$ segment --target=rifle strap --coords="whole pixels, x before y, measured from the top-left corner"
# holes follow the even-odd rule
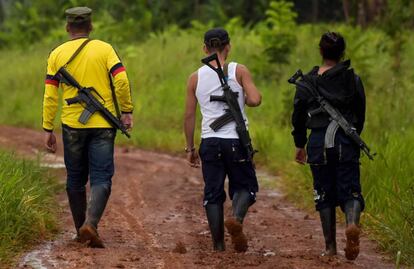
[[[85,40],[78,48],[74,53],[69,59],[63,67],[65,67],[66,68],[69,64],[70,63],[77,57],[82,50],[82,49],[92,40],[88,38],[88,39]]]
[[[227,83],[229,78],[228,73],[228,68],[229,64],[227,63],[225,63],[223,67],[223,68],[224,77],[226,81]]]
[[[108,73],[110,85],[111,92],[112,94],[112,98],[114,103],[115,109],[118,119],[122,118],[121,117],[121,113],[119,107],[119,106],[116,95],[115,88],[113,84],[113,81],[110,73]]]
[[[120,120],[121,114],[119,108],[119,107],[116,96],[115,91],[112,80],[111,76],[109,73],[110,89],[111,87],[112,96],[114,103],[117,116]],[[67,67],[79,54],[82,50],[92,39],[87,38],[83,43],[82,43],[70,58],[63,67]]]

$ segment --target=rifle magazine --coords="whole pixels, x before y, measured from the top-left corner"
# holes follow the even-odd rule
[[[93,113],[86,109],[85,108],[78,120],[81,124],[85,125],[89,119],[92,115]]]
[[[229,123],[233,121],[234,121],[234,119],[233,115],[229,112],[226,113],[218,118],[209,126],[216,132],[224,126]]]

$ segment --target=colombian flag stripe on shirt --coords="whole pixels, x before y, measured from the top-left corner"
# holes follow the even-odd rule
[[[56,87],[59,87],[59,78],[58,80],[55,76],[51,75],[46,75],[45,84],[52,85]]]
[[[102,41],[94,39],[89,42],[80,52],[77,56],[67,67],[67,71],[84,87],[93,87],[102,98],[101,102],[112,114],[116,115],[115,101],[111,86],[111,82],[109,74],[113,77],[112,82],[116,98],[118,102],[120,110],[124,112],[133,112],[133,107],[131,96],[131,92],[127,75],[124,67],[115,51],[111,45]],[[87,38],[81,38],[68,41],[57,47],[50,53],[47,66],[43,104],[43,128],[47,130],[54,130],[54,119],[58,113],[59,99],[59,92],[55,89],[60,86],[62,91],[61,98],[66,99],[75,97],[79,94],[77,89],[64,83],[60,83],[60,77],[55,75],[60,67],[64,66],[74,53],[82,44]],[[72,128],[111,128],[112,126],[104,119],[100,113],[94,113],[86,124],[79,123],[79,118],[85,109],[82,103],[69,104],[61,101],[62,105],[61,120],[62,123]]]
[[[122,63],[117,63],[117,64],[113,66],[110,70],[111,75],[114,77],[119,73],[126,70],[124,66],[123,67]]]

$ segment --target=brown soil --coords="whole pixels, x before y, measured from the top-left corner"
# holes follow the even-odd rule
[[[180,241],[176,243],[176,248],[175,246],[174,252],[177,253],[183,254],[187,253],[187,251],[184,243]]]
[[[104,248],[104,245],[95,228],[88,224],[85,225],[84,225],[79,229],[80,237],[80,242],[86,242],[88,246],[95,248]]]
[[[226,227],[229,234],[230,234],[232,243],[235,251],[238,252],[246,252],[248,248],[248,241],[244,233],[243,232],[243,225],[236,220],[235,218],[229,217],[225,222],[225,227]]]
[[[262,189],[258,194],[257,201],[250,210],[244,222],[243,229],[249,240],[248,252],[238,253],[228,246],[226,252],[216,253],[212,251],[212,244],[202,204],[203,182],[200,170],[188,167],[183,158],[131,148],[116,148],[116,169],[111,197],[99,227],[99,233],[104,242],[106,248],[102,249],[89,248],[72,240],[75,234],[67,201],[64,192],[59,195],[58,200],[63,208],[60,216],[61,232],[54,241],[44,243],[22,257],[19,263],[19,268],[270,268],[345,268],[393,268],[392,264],[386,261],[384,256],[376,250],[376,244],[362,235],[361,242],[361,253],[355,261],[347,261],[342,250],[336,257],[319,257],[324,246],[320,224],[316,214],[307,214],[294,208],[275,190]],[[0,126],[0,146],[14,149],[21,154],[36,157],[43,149],[43,132],[20,128]],[[55,168],[63,183],[65,179],[62,155],[62,147],[60,143],[57,155],[41,154],[44,164]],[[343,224],[338,224],[338,249],[344,248],[345,243]],[[226,244],[230,247],[230,236],[226,233]],[[230,202],[226,203],[226,211],[230,211]],[[267,176],[259,175],[262,181]],[[177,247],[187,251],[177,251]]]
[[[355,260],[357,257],[359,253],[359,243],[360,229],[354,224],[352,224],[347,227],[345,231],[346,239],[346,246],[344,250],[345,252],[345,257],[350,260]]]

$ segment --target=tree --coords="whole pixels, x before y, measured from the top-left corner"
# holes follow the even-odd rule
[[[3,22],[5,17],[5,13],[4,8],[3,0],[0,0],[0,26]]]
[[[319,7],[319,0],[312,0],[312,22],[314,22],[314,23],[318,21]]]
[[[347,23],[351,23],[353,20],[355,23],[364,27],[370,24],[374,23],[380,18],[382,14],[385,9],[387,2],[386,0],[342,0],[342,7],[345,20]]]
[[[403,33],[406,29],[411,28],[414,24],[414,3],[410,0],[387,0],[387,11],[384,15],[382,27],[386,33],[390,36],[393,41],[392,55],[393,55],[394,61],[392,69],[397,77],[400,73],[401,61],[401,52],[405,42],[406,42]]]
[[[348,0],[344,0],[342,1],[343,5],[343,9],[345,20],[348,24],[350,21],[350,1]]]

